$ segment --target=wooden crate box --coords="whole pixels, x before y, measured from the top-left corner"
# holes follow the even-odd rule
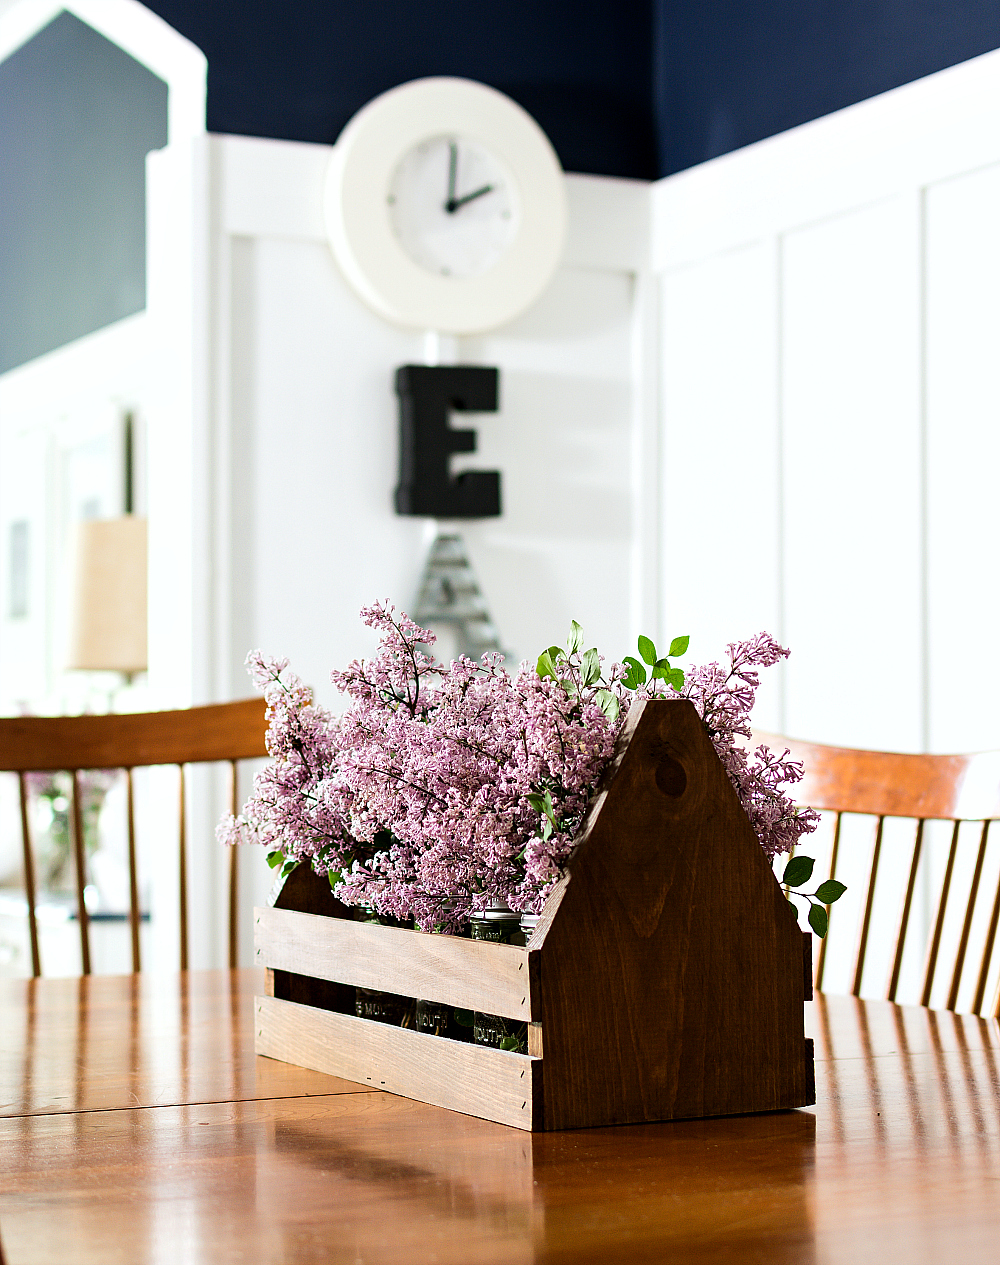
[[[592,804],[564,878],[553,889],[526,948],[354,922],[306,865],[295,870],[272,907],[255,910],[257,962],[268,968],[269,995],[257,999],[256,1052],[530,1131],[769,1111],[814,1103],[812,1046],[803,1035],[803,1001],[810,991],[808,946],[692,704],[654,701],[632,707],[601,790]],[[355,985],[528,1022],[529,1053],[521,1055],[354,1017]]]

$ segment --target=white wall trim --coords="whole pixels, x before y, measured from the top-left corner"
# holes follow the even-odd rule
[[[653,187],[652,267],[659,272],[793,228],[798,228],[892,196],[916,185],[929,185],[997,162],[996,137],[1000,128],[1000,53],[998,49],[657,182]]]

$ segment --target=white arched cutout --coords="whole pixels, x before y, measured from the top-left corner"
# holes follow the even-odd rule
[[[175,143],[204,134],[207,62],[201,50],[136,0],[21,0],[0,14],[0,61],[4,60],[41,30],[62,11],[67,11],[98,32],[168,84],[168,143]]]

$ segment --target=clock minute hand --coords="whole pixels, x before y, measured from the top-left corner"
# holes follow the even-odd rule
[[[447,209],[452,213],[464,205],[493,191],[494,187],[492,184],[487,184],[476,190],[457,199],[451,199],[447,205]]]
[[[454,213],[457,206],[455,198],[457,179],[458,146],[453,140],[449,145],[448,191],[445,209],[448,213]]]

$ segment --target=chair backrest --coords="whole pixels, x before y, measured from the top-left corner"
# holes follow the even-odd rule
[[[755,731],[752,739],[780,751],[785,748],[804,765],[805,777],[794,789],[798,803],[835,814],[830,876],[835,878],[844,814],[858,814],[876,817],[874,844],[860,925],[851,993],[859,997],[865,964],[885,822],[888,817],[913,819],[914,834],[887,992],[889,1001],[896,1000],[919,863],[924,848],[925,822],[941,819],[952,824],[950,848],[929,942],[920,1002],[928,1006],[937,971],[962,822],[979,822],[978,849],[951,974],[946,1009],[955,1010],[967,958],[971,928],[979,894],[991,822],[1000,817],[1000,751],[953,755],[891,753],[825,746]],[[972,1006],[974,1012],[981,1015],[1000,914],[1000,887],[998,883],[985,936]],[[827,944],[823,939],[817,961],[816,988],[822,990]],[[994,1018],[1000,1009],[1000,987],[989,1009]]]
[[[0,771],[17,773],[20,787],[21,829],[33,975],[41,974],[36,915],[36,892],[29,820],[28,772],[65,771],[71,778],[70,829],[83,974],[91,973],[89,923],[84,894],[86,876],[79,776],[82,771],[96,769],[124,769],[127,781],[129,912],[133,971],[140,971],[139,914],[132,770],[138,767],[175,764],[179,771],[180,968],[188,967],[185,766],[192,763],[227,762],[230,766],[231,802],[234,815],[238,810],[237,761],[267,756],[265,708],[263,698],[250,699],[173,711],[57,717],[0,718]],[[237,848],[229,848],[228,937],[230,967],[237,964]]]

